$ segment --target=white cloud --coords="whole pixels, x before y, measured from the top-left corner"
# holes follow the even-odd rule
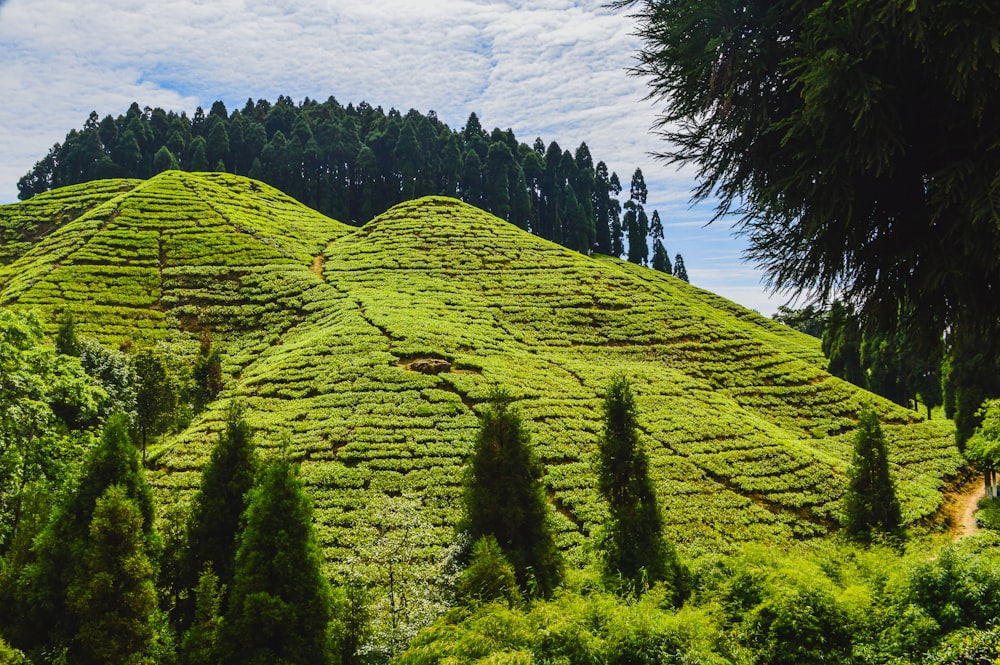
[[[703,228],[712,215],[710,205],[688,206],[693,174],[655,161],[648,153],[663,149],[659,139],[649,133],[656,111],[642,80],[626,75],[639,44],[628,16],[605,8],[603,0],[421,0],[365,0],[282,0],[256,4],[245,0],[179,0],[139,3],[127,0],[9,0],[0,13],[0,87],[4,92],[0,121],[0,203],[16,200],[16,180],[93,110],[102,115],[123,113],[131,102],[188,112],[222,98],[230,109],[241,106],[248,97],[274,100],[280,93],[296,99],[336,97],[341,103],[366,101],[387,108],[433,110],[449,125],[459,129],[474,110],[486,128],[512,128],[520,139],[531,144],[537,135],[572,151],[585,140],[595,158],[617,171],[627,191],[633,169],[641,166],[650,189],[649,209],[659,209],[667,231],[667,250],[683,253],[694,283],[702,282],[701,266],[719,247],[736,257],[743,246],[722,222]],[[761,291],[755,271],[731,276],[746,295]]]

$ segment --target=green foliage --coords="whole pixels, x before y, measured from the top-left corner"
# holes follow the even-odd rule
[[[720,665],[725,662],[714,643],[721,637],[718,628],[705,612],[686,609],[676,613],[657,606],[652,593],[638,603],[623,603],[613,596],[595,593],[581,594],[567,591],[550,601],[511,608],[499,603],[484,604],[474,612],[454,610],[423,632],[395,662],[405,665],[421,665],[434,663],[557,662],[588,664],[642,665],[693,663]]]
[[[156,607],[156,592],[154,586],[154,568],[149,558],[141,510],[123,486],[112,485],[97,499],[89,529],[89,537],[82,551],[82,575],[74,580],[67,590],[67,605],[78,623],[78,631],[70,649],[70,660],[77,663],[114,664],[152,663],[149,653],[153,635],[152,614]]]
[[[921,6],[902,0],[827,2],[817,0],[707,6],[692,0],[620,0],[616,6],[634,6],[644,44],[636,73],[649,76],[652,97],[666,102],[659,124],[670,147],[664,158],[673,163],[695,165],[701,178],[693,198],[717,200],[717,217],[736,212],[750,243],[749,257],[764,267],[773,288],[846,299],[884,332],[905,328],[913,344],[936,345],[944,334],[966,336],[981,362],[955,377],[959,391],[972,391],[957,411],[960,443],[974,430],[973,415],[982,399],[999,393],[995,378],[1000,351],[994,336],[1000,308],[992,295],[1000,283],[1000,266],[992,249],[1000,240],[996,224],[997,128],[988,118],[1000,95],[994,10],[978,2],[966,0]]]
[[[251,492],[238,542],[233,579],[221,634],[222,663],[257,664],[280,662],[305,664],[330,662],[326,628],[331,616],[331,593],[326,579],[321,572],[321,556],[312,526],[312,507],[294,466],[285,456],[270,460],[262,471],[260,481]]]
[[[225,429],[219,436],[208,462],[202,470],[200,487],[193,499],[187,529],[186,546],[182,553],[177,584],[178,592],[193,589],[208,566],[222,588],[217,592],[225,598],[225,589],[233,587],[237,540],[241,517],[247,508],[248,495],[254,484],[258,464],[251,430],[239,405],[233,404],[228,411]],[[185,628],[191,621],[192,604],[190,599],[180,604],[180,625]]]
[[[79,341],[76,334],[73,315],[68,309],[63,315],[60,320],[54,344],[57,352],[63,355],[74,356],[79,356]]]
[[[835,301],[827,315],[822,335],[822,346],[824,354],[829,359],[828,372],[862,387],[867,384],[865,374],[861,365],[861,348],[862,340],[860,324],[856,316],[850,308],[839,301]]]
[[[514,568],[518,583],[529,596],[549,597],[561,579],[562,564],[547,523],[547,502],[539,480],[541,469],[533,453],[529,436],[518,413],[511,409],[511,396],[497,387],[490,395],[487,405],[480,418],[480,429],[469,468],[465,501],[468,530],[475,541],[485,536],[493,536]]]
[[[218,662],[219,654],[219,639],[223,624],[222,613],[222,601],[225,588],[220,586],[219,579],[208,564],[199,576],[197,585],[193,590],[195,601],[195,610],[192,625],[184,632],[180,647],[181,662],[185,665],[212,665]]]
[[[162,355],[155,348],[148,347],[139,350],[133,360],[138,386],[136,394],[136,418],[135,422],[142,451],[143,464],[145,463],[148,438],[164,432],[172,425],[174,413],[177,403],[177,394],[171,371]]]
[[[53,321],[71,302],[79,334],[115,348],[132,337],[137,348],[155,343],[174,370],[187,368],[198,354],[200,330],[211,329],[229,382],[185,430],[167,434],[152,451],[150,479],[163,503],[184,504],[195,492],[233,397],[245,404],[264,449],[286,436],[316,507],[316,533],[332,579],[358,573],[371,596],[372,645],[404,641],[442,609],[433,584],[462,515],[463,473],[491,384],[516,387],[519,409],[532,434],[554,540],[571,567],[587,560],[609,512],[598,490],[594,461],[602,427],[601,400],[612,373],[625,372],[643,387],[636,399],[665,534],[688,560],[705,551],[731,551],[742,543],[767,540],[779,547],[825,538],[840,513],[857,411],[866,397],[859,389],[826,374],[819,344],[712,294],[646,268],[605,256],[585,258],[453,199],[430,197],[399,205],[357,231],[324,217],[262,183],[224,174],[192,174],[170,171],[144,182],[107,180],[38,195],[20,204],[0,207],[0,254],[17,258],[0,266],[0,300],[18,308],[36,307]],[[940,485],[963,464],[947,420],[923,421],[919,414],[877,400],[906,524],[921,524],[941,506]],[[412,370],[411,363],[424,357],[447,360],[452,369],[433,376]],[[390,571],[409,604],[396,603],[396,633],[388,628]],[[401,515],[380,526],[372,506]],[[22,243],[24,236],[38,240],[29,252]]]
[[[534,233],[580,252],[589,252],[597,242],[602,253],[611,254],[611,227],[618,223],[620,184],[602,161],[596,166],[585,142],[572,154],[555,146],[551,159],[542,160],[540,153],[519,142],[511,130],[482,131],[451,130],[434,115],[375,108],[365,103],[343,107],[332,97],[321,103],[307,99],[297,105],[282,95],[273,106],[263,98],[229,114],[211,114],[204,120],[157,108],[147,114],[133,112],[88,123],[82,132],[74,130],[17,183],[22,201],[54,189],[115,174],[145,178],[179,168],[199,172],[215,169],[263,180],[321,212],[340,219],[366,221],[402,201],[429,194],[458,197]]]
[[[472,606],[493,601],[504,601],[510,608],[521,601],[521,595],[513,566],[508,561],[496,540],[491,534],[480,537],[473,545],[469,565],[458,578],[455,591],[456,599],[459,603]]]
[[[38,491],[54,491],[67,477],[69,468],[80,461],[86,439],[72,433],[70,429],[93,417],[104,395],[84,373],[77,359],[59,355],[45,341],[39,319],[32,314],[20,314],[0,307],[0,444],[0,552],[15,535],[22,516],[24,498],[31,486],[37,486]]]
[[[159,539],[153,528],[154,510],[152,493],[142,473],[136,450],[129,440],[127,419],[121,415],[113,415],[105,424],[100,442],[91,449],[79,477],[69,492],[63,496],[49,523],[35,542],[36,559],[22,571],[19,614],[24,622],[22,641],[32,647],[44,644],[68,644],[79,628],[75,615],[67,610],[67,592],[72,587],[80,588],[88,576],[84,558],[98,500],[112,486],[117,486],[128,499],[134,502],[140,515],[144,547],[148,560],[156,562],[160,547]]]
[[[195,384],[194,399],[194,406],[196,411],[200,411],[211,401],[217,398],[223,387],[221,352],[217,347],[213,348],[211,338],[211,333],[206,330],[202,334],[199,354],[194,363],[192,375]]]
[[[604,428],[599,446],[597,475],[600,491],[609,505],[611,515],[603,545],[603,561],[606,579],[619,583],[625,592],[638,594],[655,583],[666,581],[670,588],[676,588],[676,563],[674,551],[663,539],[661,518],[655,492],[649,476],[647,455],[639,438],[636,407],[629,380],[624,376],[617,376],[608,386],[604,401]]]
[[[98,418],[105,421],[112,413],[122,413],[133,419],[136,414],[136,400],[138,385],[138,377],[128,356],[121,351],[108,348],[98,342],[85,338],[79,341],[79,357],[82,368],[107,395],[106,399],[101,401],[98,408]]]
[[[995,399],[985,401],[977,415],[982,419],[972,438],[966,444],[965,456],[982,470],[1000,468],[1000,400]]]
[[[844,499],[844,526],[850,536],[864,542],[870,541],[876,532],[891,536],[899,535],[902,523],[901,510],[894,482],[890,474],[887,445],[877,414],[869,407],[865,407],[859,414],[848,487]]]

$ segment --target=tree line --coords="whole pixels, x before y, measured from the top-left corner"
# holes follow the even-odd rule
[[[1000,391],[1000,373],[984,371],[984,367],[995,367],[995,362],[986,348],[977,345],[959,330],[950,330],[933,345],[914,342],[911,328],[903,326],[894,330],[886,330],[865,325],[864,319],[850,305],[835,300],[829,307],[811,305],[798,309],[781,306],[773,318],[800,331],[821,339],[823,351],[828,360],[827,368],[830,373],[887,398],[902,406],[915,409],[922,405],[930,418],[932,409],[943,405],[945,416],[955,420],[957,440],[961,446],[971,437],[980,421],[978,411],[984,399]]]
[[[307,99],[299,104],[282,95],[274,102],[248,99],[244,107],[230,112],[222,101],[213,102],[208,114],[199,106],[193,115],[133,104],[118,118],[91,113],[81,130],[74,129],[17,182],[21,200],[51,189],[101,178],[147,178],[165,170],[224,171],[265,181],[328,216],[353,224],[366,222],[399,202],[426,195],[448,195],[482,208],[534,234],[583,253],[595,252],[629,259],[688,280],[682,256],[676,254],[672,263],[663,242],[664,230],[657,210],[648,215],[645,206],[648,192],[641,169],[636,169],[629,184],[628,200],[621,204],[622,183],[603,161],[595,161],[585,141],[572,152],[537,137],[532,145],[518,141],[511,129],[486,131],[474,112],[461,130],[452,130],[431,111],[424,115],[413,109],[404,114],[363,103],[343,106],[332,97],[323,102]]]

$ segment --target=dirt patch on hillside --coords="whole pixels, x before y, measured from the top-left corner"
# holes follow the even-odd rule
[[[976,473],[961,484],[956,486],[944,495],[944,512],[948,519],[949,531],[953,539],[978,533],[979,529],[976,523],[977,502],[985,495],[985,490],[982,477]]]

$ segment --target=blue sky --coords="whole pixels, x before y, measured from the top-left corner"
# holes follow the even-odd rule
[[[645,81],[626,75],[639,45],[631,18],[603,7],[603,1],[535,0],[530,2],[477,0],[275,0],[253,3],[242,0],[173,0],[166,2],[123,0],[0,0],[0,128],[0,203],[16,201],[16,181],[70,129],[80,127],[92,109],[102,115],[123,113],[131,102],[191,113],[221,98],[231,110],[251,98],[325,99],[332,95],[342,103],[366,101],[382,108],[433,110],[452,128],[462,127],[470,112],[477,112],[484,127],[512,128],[519,139],[530,144],[538,136],[571,150],[586,140],[593,155],[618,173],[626,188],[634,168],[641,166],[649,189],[648,209],[658,209],[664,222],[668,252],[683,254],[692,282],[769,315],[788,298],[767,295],[759,272],[740,258],[744,246],[725,221],[705,226],[712,215],[711,205],[688,206],[694,173],[669,168],[648,155],[665,147],[650,132],[658,106],[645,98]]]

